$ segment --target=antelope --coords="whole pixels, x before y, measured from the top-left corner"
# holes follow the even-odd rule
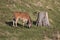
[[[24,12],[14,12],[13,19],[13,26],[16,26],[17,28],[17,23],[19,19],[22,20],[23,24],[23,26],[28,23],[29,29],[32,25],[32,24],[30,16],[29,17],[28,13]]]

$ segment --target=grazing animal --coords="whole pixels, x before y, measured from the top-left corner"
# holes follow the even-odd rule
[[[25,23],[27,24],[28,22],[29,29],[32,25],[32,24],[30,16],[29,17],[28,13],[24,12],[14,12],[13,21],[13,27],[15,23],[16,27],[17,27],[17,23],[19,19],[22,20],[23,24],[24,27]]]

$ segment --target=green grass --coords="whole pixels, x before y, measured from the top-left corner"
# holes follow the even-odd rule
[[[0,0],[0,40],[44,40],[44,38],[45,36],[53,40],[53,34],[58,31],[60,32],[60,1],[58,0],[21,0],[21,2],[20,4],[20,0],[15,0],[17,1],[11,0]],[[49,16],[49,19],[52,19],[50,20],[51,26],[50,27],[46,27],[42,26],[41,28],[41,26],[37,27],[37,26],[33,24],[31,28],[27,28],[22,26],[18,26],[17,28],[12,26],[5,22],[11,22],[12,20],[13,12],[16,11],[28,12],[32,20],[35,21],[36,19],[36,15],[33,15],[36,13],[33,13],[39,10],[39,11],[43,11],[43,10],[48,12]],[[37,4],[39,2],[40,2],[42,6],[38,6],[40,5],[37,6],[33,4]],[[19,23],[22,21],[18,21],[20,22],[18,23],[22,25],[22,23]],[[48,5],[48,9],[47,7]],[[26,6],[26,4],[27,4],[27,5]],[[51,22],[51,20],[52,20],[52,21]]]

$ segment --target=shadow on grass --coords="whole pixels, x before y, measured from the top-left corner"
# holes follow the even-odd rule
[[[36,25],[36,21],[33,21],[33,24]]]
[[[5,22],[6,24],[12,27],[13,27],[13,22],[11,21],[9,22]],[[23,27],[23,25],[19,24],[18,22],[17,25],[19,27]],[[29,27],[25,25],[24,27],[27,28]]]
[[[12,27],[13,26],[13,22],[11,21],[9,22],[5,22],[6,24]],[[21,24],[17,23],[18,26],[23,26]]]

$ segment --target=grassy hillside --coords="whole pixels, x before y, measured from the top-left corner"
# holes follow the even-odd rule
[[[0,0],[0,40],[58,40],[57,36],[56,36],[58,31],[59,32],[60,32],[60,0]],[[32,20],[35,21],[36,19],[36,15],[33,14],[37,14],[33,12],[42,11],[47,11],[49,15],[49,20],[51,24],[51,27],[37,27],[37,26],[33,24],[31,28],[29,29],[20,25],[22,25],[20,22],[22,21],[19,21],[19,24],[17,28],[16,27],[12,27],[12,20],[13,12],[16,11],[28,12]],[[59,34],[59,35],[60,35],[60,34]]]

